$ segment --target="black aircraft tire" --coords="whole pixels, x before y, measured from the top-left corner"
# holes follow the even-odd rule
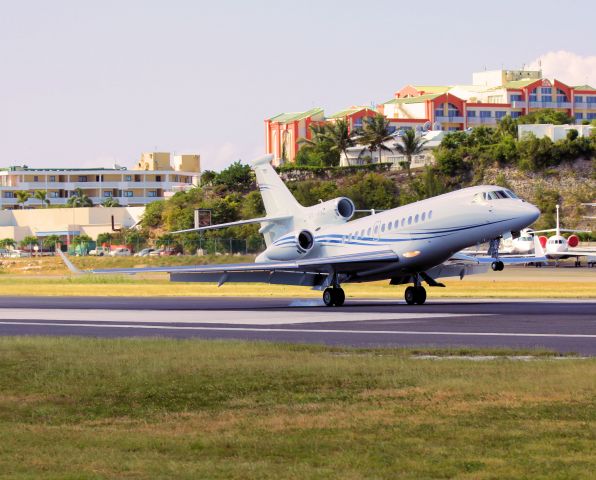
[[[326,306],[330,307],[335,305],[335,296],[332,288],[326,288],[323,293],[323,300]]]
[[[409,285],[406,289],[404,294],[405,300],[408,305],[412,305],[416,303],[416,291],[415,287]]]
[[[425,303],[427,296],[426,289],[422,286],[420,286],[415,288],[415,303],[419,305],[421,305]]]
[[[334,305],[337,306],[341,306],[344,304],[345,300],[345,293],[343,289],[341,288],[335,288],[334,290],[333,288],[334,298]]]

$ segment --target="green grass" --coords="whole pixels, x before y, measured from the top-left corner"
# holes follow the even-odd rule
[[[137,478],[238,478],[322,478],[412,478],[590,478],[596,467],[594,451],[596,410],[595,359],[553,359],[544,351],[533,361],[512,361],[503,356],[516,352],[502,350],[490,351],[501,358],[486,362],[423,360],[411,356],[420,353],[459,354],[487,352],[460,350],[368,350],[260,343],[125,339],[111,340],[68,338],[0,338],[0,478]]]

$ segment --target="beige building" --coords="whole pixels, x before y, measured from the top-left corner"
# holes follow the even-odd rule
[[[95,208],[90,207],[84,208],[30,209],[0,210],[0,238],[11,238],[18,242],[27,236],[35,236],[41,238],[53,235],[58,235],[67,241],[74,236],[89,235],[94,241],[99,233],[112,232],[112,216],[114,216],[114,227],[119,228],[131,228],[139,222],[144,211],[145,207],[129,207]]]
[[[0,170],[0,209],[11,209],[23,206],[28,208],[45,206],[39,199],[31,198],[23,204],[18,204],[17,191],[28,191],[32,198],[36,191],[44,191],[50,205],[66,205],[69,198],[75,195],[75,190],[80,188],[86,196],[90,198],[95,206],[111,198],[118,200],[119,204],[125,206],[140,206],[198,185],[200,173],[200,156],[193,154],[174,155],[172,167],[170,153],[164,152],[142,153],[139,163],[132,170],[121,167],[89,169],[74,169],[34,168],[14,166]]]

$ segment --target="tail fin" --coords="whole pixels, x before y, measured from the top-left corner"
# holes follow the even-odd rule
[[[257,159],[252,162],[252,167],[255,172],[258,186],[261,193],[267,216],[294,215],[298,213],[303,208],[296,200],[281,179],[270,163],[274,155],[267,155]]]

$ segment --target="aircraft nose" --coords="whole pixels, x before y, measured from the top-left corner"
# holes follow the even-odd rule
[[[528,225],[529,225],[536,221],[539,217],[541,212],[540,211],[535,205],[527,203],[528,204],[524,204],[524,215],[526,219]]]

